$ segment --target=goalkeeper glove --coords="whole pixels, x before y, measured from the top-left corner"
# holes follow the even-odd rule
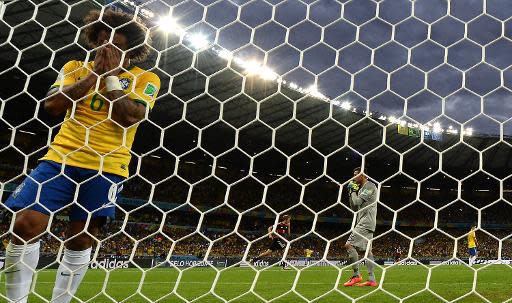
[[[359,190],[359,184],[355,183],[357,182],[350,181],[347,186],[349,193],[349,194],[353,194],[351,193],[356,192],[356,194]]]

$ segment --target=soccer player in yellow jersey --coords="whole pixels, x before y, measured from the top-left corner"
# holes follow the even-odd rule
[[[477,249],[478,243],[476,238],[476,234],[475,229],[476,231],[476,226],[473,226],[468,234],[468,248],[470,257],[469,258],[468,263],[469,261],[469,266],[472,266],[474,264],[478,254],[478,250]]]
[[[311,249],[307,248],[303,251],[305,252],[306,262],[308,266],[311,259],[312,255],[314,251]]]
[[[58,270],[52,296],[52,303],[66,303],[70,302],[87,270],[93,243],[92,237],[105,222],[106,217],[115,217],[115,202],[122,188],[122,182],[128,175],[131,148],[139,121],[145,118],[147,111],[153,107],[160,84],[158,76],[133,65],[133,63],[145,60],[149,52],[147,28],[130,14],[109,10],[101,12],[91,10],[84,20],[87,25],[84,31],[86,40],[91,47],[98,48],[93,62],[71,61],[65,64],[56,81],[50,89],[44,102],[44,109],[53,115],[65,114],[64,122],[45,155],[37,166],[6,201],[6,205],[17,212],[15,216],[11,241],[6,250],[5,269],[6,296],[11,302],[27,303],[33,274],[39,259],[39,238],[45,231],[55,211],[68,207],[70,222],[66,232],[67,238]]]

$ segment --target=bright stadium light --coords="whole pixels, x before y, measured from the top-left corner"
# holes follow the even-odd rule
[[[294,89],[298,89],[298,85],[296,83],[292,82],[289,84],[290,89],[291,88]]]
[[[391,115],[388,119],[389,122],[394,123],[396,122],[396,117],[392,116]]]
[[[230,51],[223,49],[218,53],[219,57],[220,57],[226,60],[228,60],[228,61],[233,59],[233,55]]]
[[[346,110],[350,110],[351,108],[351,103],[347,101],[345,101],[341,103],[341,108],[345,109]]]
[[[308,93],[315,97],[319,98],[326,99],[326,96],[319,92],[317,87],[316,85],[312,85],[307,89],[307,93]]]
[[[265,80],[275,80],[278,78],[278,74],[271,69],[267,67],[262,67],[259,74],[260,77]]]
[[[466,128],[464,131],[464,135],[468,136],[472,136],[473,134],[473,130],[470,126],[470,128]]]
[[[275,80],[278,78],[278,74],[271,69],[271,68],[264,66],[263,66],[258,62],[254,60],[250,60],[252,61],[244,61],[240,62],[241,64],[244,68],[245,72],[249,75],[259,76],[261,78],[265,80]]]
[[[161,30],[167,33],[171,33],[180,35],[185,32],[184,31],[182,27],[178,24],[177,19],[169,15],[163,17],[158,21],[158,25]]]
[[[210,44],[206,37],[201,33],[195,33],[188,36],[187,35],[187,39],[196,50],[201,50],[207,48],[209,45]]]
[[[433,132],[436,133],[441,133],[442,131],[442,130],[441,126],[439,122],[437,122],[433,124]]]
[[[253,60],[246,62],[243,63],[243,65],[245,72],[251,75],[257,74],[260,70],[261,66],[257,61]]]

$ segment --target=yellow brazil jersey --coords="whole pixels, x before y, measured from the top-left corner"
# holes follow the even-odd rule
[[[307,258],[308,256],[308,258],[312,256],[313,250],[309,249],[306,249],[305,252]]]
[[[475,230],[474,232],[473,230],[469,232],[468,237],[468,248],[472,248],[476,247],[476,243],[475,238],[476,240]]]
[[[131,157],[130,152],[138,124],[125,129],[108,118],[110,103],[100,96],[93,86],[89,91],[86,98],[76,104],[76,111],[69,109],[59,132],[54,139],[47,153],[41,160],[49,160],[77,167],[102,171],[126,177],[128,176],[128,167]],[[133,101],[153,108],[156,96],[160,87],[160,80],[157,75],[134,66],[118,75],[123,90]],[[70,61],[64,65],[56,81],[51,87],[55,87],[71,85],[83,78],[93,70],[94,62],[86,64],[81,61]],[[103,91],[104,83],[100,81],[99,91]]]

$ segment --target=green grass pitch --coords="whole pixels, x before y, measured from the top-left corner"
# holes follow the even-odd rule
[[[425,290],[429,272],[424,266],[395,266],[387,269],[382,281],[382,269],[378,271],[377,278],[382,284],[382,289],[353,287],[347,288],[335,284],[338,279],[341,285],[350,275],[350,271],[347,267],[343,271],[330,267],[315,267],[304,269],[299,273],[294,270],[283,270],[277,267],[260,270],[255,284],[256,272],[249,268],[235,268],[225,269],[218,274],[213,268],[193,268],[183,271],[177,286],[178,271],[174,269],[157,268],[147,271],[145,275],[136,269],[116,269],[107,273],[100,269],[89,270],[77,294],[79,298],[93,302],[186,302],[175,294],[170,294],[173,290],[188,301],[196,298],[195,302],[224,302],[210,293],[233,302],[265,302],[264,300],[295,303],[311,301],[316,302],[350,302],[355,299],[359,302],[400,302],[395,298],[389,295],[386,291],[400,298],[409,297],[402,302],[444,302]],[[446,265],[433,268],[430,274],[429,289],[450,302],[471,291],[475,278],[477,292],[491,302],[502,302],[512,298],[512,268],[505,265],[495,265],[483,267],[476,267],[478,274],[474,270],[462,265]],[[50,299],[56,270],[45,270],[38,273],[35,290],[43,298]],[[473,293],[454,302],[488,302]],[[45,302],[33,295],[28,302]],[[262,299],[250,292],[251,287]],[[295,292],[290,291],[295,283]]]

